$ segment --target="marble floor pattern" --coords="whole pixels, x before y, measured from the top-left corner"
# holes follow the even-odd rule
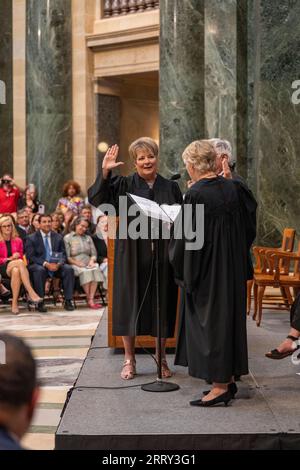
[[[96,328],[103,314],[103,310],[93,311],[85,308],[84,304],[78,306],[75,312],[67,312],[58,307],[49,307],[48,314],[41,314],[37,312],[27,312],[24,308],[18,316],[10,315],[7,308],[0,307],[0,331],[7,331],[25,339],[31,347],[38,364],[38,374],[41,390],[38,406],[29,432],[22,441],[24,447],[35,450],[50,450],[54,448],[55,431],[60,420],[60,416],[68,391],[73,385],[77,378],[81,367],[87,353]]]

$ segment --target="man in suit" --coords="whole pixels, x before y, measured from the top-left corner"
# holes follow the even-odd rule
[[[29,263],[28,269],[32,278],[34,288],[40,297],[44,299],[45,291],[45,285],[47,278],[56,277],[61,278],[63,287],[65,300],[64,305],[65,310],[70,311],[74,310],[73,300],[74,282],[74,271],[72,267],[67,264],[67,259],[63,237],[55,232],[51,231],[52,217],[48,215],[41,215],[39,219],[40,229],[35,233],[26,239],[26,256]],[[61,258],[58,263],[53,262],[54,254],[59,254]],[[47,311],[43,303],[38,310],[42,312]]]
[[[18,232],[19,236],[22,240],[25,245],[25,241],[30,229],[30,222],[29,215],[27,211],[23,209],[22,209],[17,212],[17,223],[16,228]]]
[[[0,451],[5,450],[23,450],[20,444],[21,439],[27,431],[31,423],[39,394],[37,382],[36,365],[29,347],[19,338],[4,333],[0,333]]]

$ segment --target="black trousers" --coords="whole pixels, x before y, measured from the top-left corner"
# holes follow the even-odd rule
[[[71,266],[66,264],[60,267],[58,271],[54,273],[54,277],[62,279],[62,285],[64,293],[65,300],[73,300],[74,284],[75,280],[74,275],[74,271]],[[30,264],[28,268],[33,285],[34,289],[41,298],[43,298],[45,294],[45,285],[46,281],[49,276],[48,270],[42,266],[37,264]]]
[[[300,333],[300,293],[299,293],[296,298],[291,308],[290,315],[291,327],[299,331]]]

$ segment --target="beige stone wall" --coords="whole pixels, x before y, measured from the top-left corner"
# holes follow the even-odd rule
[[[117,75],[117,94],[121,97],[123,110],[121,127],[122,141],[122,152],[127,155],[127,146],[137,136],[146,134],[158,139],[158,109],[157,86],[141,86],[133,83],[120,86],[119,77],[158,71],[159,67],[159,11],[146,12],[106,19],[101,19],[101,0],[72,0],[72,26],[73,30],[72,47],[73,99],[73,176],[81,185],[84,193],[95,177],[96,165],[95,157],[97,143],[95,139],[95,93],[99,92],[95,84],[98,79],[107,77],[111,82],[107,89],[112,89],[111,84]],[[14,176],[18,185],[25,186],[26,180],[26,0],[13,0],[13,78],[14,100]],[[130,170],[127,163],[126,171]]]
[[[93,84],[94,68],[94,60],[93,53],[86,47],[86,34],[92,34],[96,11],[96,0],[72,0],[73,42],[73,65],[72,63],[73,74],[73,178],[81,184],[84,192],[94,178],[95,172],[95,147],[94,96]]]
[[[26,181],[26,44],[26,0],[14,0],[13,3],[13,124],[14,168],[14,178],[17,184],[24,188]]]

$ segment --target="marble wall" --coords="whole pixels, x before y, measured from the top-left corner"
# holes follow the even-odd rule
[[[249,9],[249,17],[251,21],[249,33],[249,108],[251,112],[249,126],[249,138],[250,146],[248,156],[250,181],[255,181],[255,187],[259,205],[259,230],[258,239],[260,243],[273,243],[280,242],[281,234],[284,227],[294,227],[300,235],[300,162],[298,154],[300,143],[299,123],[300,119],[300,104],[293,104],[291,99],[293,91],[292,82],[300,79],[300,59],[299,55],[300,35],[299,23],[300,13],[300,2],[293,0],[254,0]]]
[[[13,87],[12,53],[13,46],[12,37],[12,0],[1,0],[0,3],[0,84],[0,163],[0,172],[2,176],[5,172],[13,173]]]
[[[236,154],[237,124],[237,95],[236,95],[237,83],[237,0],[205,0],[205,104],[206,136],[210,138],[218,137],[226,139],[232,143],[234,154]]]
[[[106,143],[110,146],[116,144],[120,145],[121,117],[121,97],[101,94],[96,94],[96,119],[97,139],[97,143],[101,142]],[[97,172],[100,170],[105,152],[99,152],[99,149],[97,152]]]
[[[160,19],[161,23],[160,42],[160,139],[161,173],[168,177],[175,173],[182,172],[184,167],[181,157],[182,152],[191,141],[205,137],[204,86],[204,12],[205,4],[204,0],[192,0],[184,2],[180,0],[166,0],[160,3]]]
[[[72,34],[71,0],[27,0],[27,32],[26,53],[27,69],[26,73],[27,111],[27,181],[36,183],[41,200],[46,204],[48,211],[54,208],[64,182],[72,177]]]

